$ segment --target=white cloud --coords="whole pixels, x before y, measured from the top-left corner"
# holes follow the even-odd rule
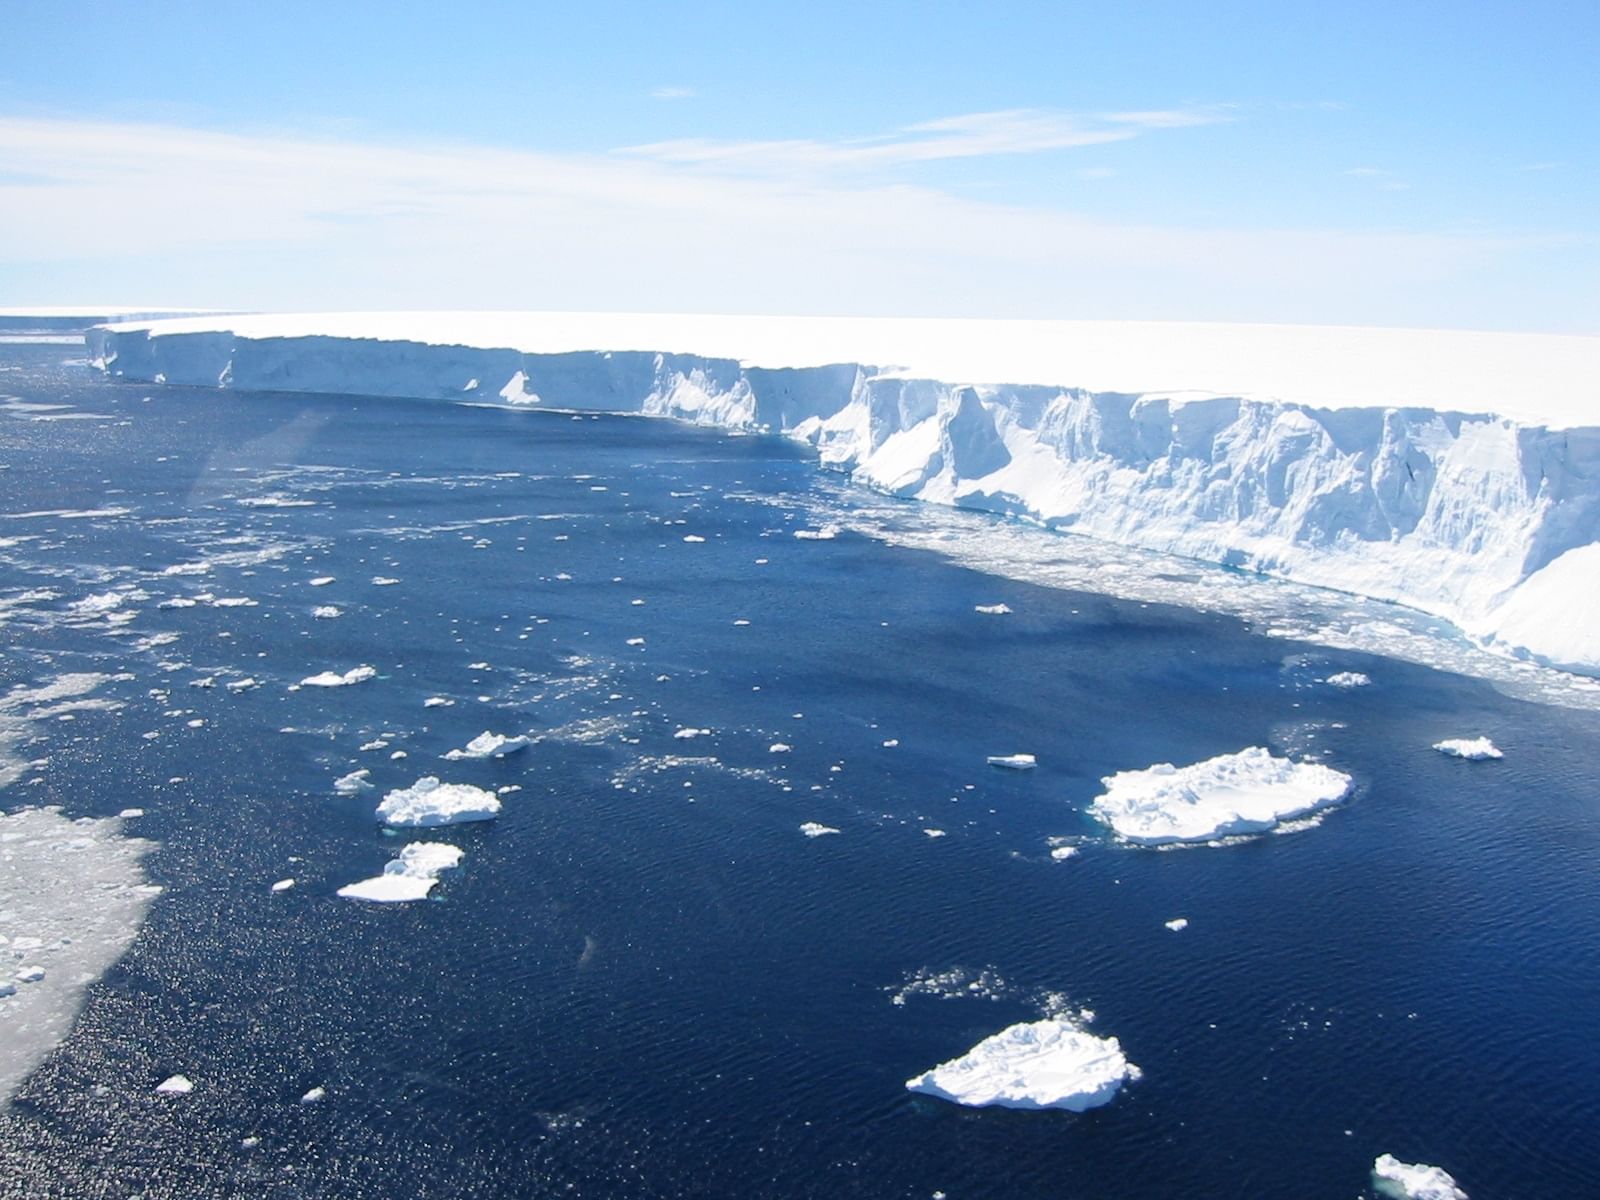
[[[454,307],[914,315],[1083,316],[1433,324],[1485,321],[1462,303],[1501,291],[1465,288],[1460,281],[1550,249],[1544,241],[1449,234],[1203,229],[1115,223],[1055,209],[987,202],[923,187],[783,174],[730,176],[635,155],[556,155],[460,146],[413,147],[213,133],[165,126],[0,118],[0,159],[21,183],[0,181],[0,301],[91,303],[122,295],[134,303],[263,308]],[[1014,145],[1054,137],[1027,121],[951,117],[915,135]]]
[[[695,88],[684,86],[661,86],[653,89],[650,93],[652,98],[660,100],[675,100],[691,98],[697,94]]]

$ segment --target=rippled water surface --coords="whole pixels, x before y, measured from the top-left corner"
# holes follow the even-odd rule
[[[7,1196],[498,1197],[548,1196],[1354,1197],[1381,1152],[1446,1166],[1476,1199],[1600,1195],[1600,788],[1600,717],[1506,698],[1486,682],[1252,632],[1234,618],[1003,579],[846,529],[830,540],[793,537],[837,518],[853,494],[788,444],[650,422],[336,397],[252,395],[107,383],[64,361],[68,346],[5,346],[0,408],[0,692],[96,671],[102,704],[12,726],[0,802],[100,818],[138,807],[126,830],[161,844],[146,864],[161,892],[126,956],[91,988],[76,1026],[0,1114],[0,1193]],[[1085,814],[1101,775],[1252,746],[1319,758],[1355,777],[1355,794],[1314,828],[1239,845],[1155,852],[1114,845]],[[1002,1028],[1066,1004],[1089,1007],[1144,1072],[1110,1107],[1086,1114],[969,1110],[905,1092],[904,1081]],[[398,852],[371,813],[382,792],[427,774],[504,790],[499,821],[426,833],[466,851],[427,902],[373,907],[335,896]],[[532,734],[530,749],[487,763],[441,759],[482,731]],[[1440,738],[1481,734],[1506,751],[1501,763],[1462,763],[1429,749]],[[345,688],[296,688],[306,676],[367,665],[378,677]],[[1035,753],[1037,771],[996,772],[985,755]],[[1373,686],[1345,691],[1319,682],[1333,671],[1365,671]],[[339,796],[332,782],[360,768],[377,790]],[[175,1072],[196,1084],[184,1098],[152,1094]],[[1077,857],[1052,861],[1050,838],[1075,839]]]

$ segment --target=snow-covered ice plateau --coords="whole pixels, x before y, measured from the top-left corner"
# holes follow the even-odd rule
[[[1589,600],[1600,588],[1600,422],[1595,419],[1600,337],[1318,327],[1095,322],[841,320],[537,313],[373,313],[210,317],[117,324],[89,332],[90,357],[106,371],[132,379],[279,391],[347,392],[633,413],[785,435],[815,446],[822,463],[890,494],[1026,517],[1052,528],[1398,602],[1451,621],[1477,642],[1561,668],[1600,675],[1600,612]]]
[[[1208,842],[1232,836],[1267,832],[1286,820],[1304,816],[1342,799],[1350,787],[1350,777],[1329,767],[1277,757],[1262,747],[1251,747],[1237,753],[1226,754],[1181,768],[1165,763],[1138,770],[1123,771],[1101,779],[1105,789],[1088,810],[1126,842],[1147,846],[1191,842]]]
[[[1111,1102],[1124,1083],[1141,1078],[1141,1070],[1126,1058],[1116,1038],[1094,1036],[1070,1018],[1051,1018],[1029,1023],[1019,1023],[983,1040],[964,1054],[907,1081],[906,1088],[970,1106],[996,1106],[1026,1109],[1061,1108],[1079,1113]]]

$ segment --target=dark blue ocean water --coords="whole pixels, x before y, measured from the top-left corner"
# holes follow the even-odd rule
[[[103,691],[124,704],[49,730],[36,767],[0,804],[59,803],[74,817],[145,808],[128,829],[161,842],[148,867],[165,889],[126,957],[93,988],[76,1027],[0,1117],[0,1196],[189,1197],[1223,1197],[1350,1200],[1379,1152],[1446,1166],[1475,1198],[1600,1196],[1600,718],[1506,699],[1484,683],[1396,662],[1252,636],[1230,619],[1007,582],[857,536],[795,540],[849,494],[791,445],[658,423],[339,397],[252,395],[102,382],[54,347],[5,347],[0,392],[103,419],[37,420],[40,409],[0,411],[0,596],[48,588],[0,629],[0,689],[80,669],[129,673]],[[1103,774],[1160,761],[1186,762],[1255,744],[1317,755],[1357,779],[1355,795],[1316,828],[1239,845],[1152,853],[1112,845],[1084,814]],[[1091,1009],[1145,1074],[1107,1108],[1086,1114],[964,1109],[904,1091],[904,1080],[1062,999]],[[431,773],[508,791],[499,821],[427,834],[467,851],[428,902],[380,908],[335,898],[337,887],[376,872],[399,846],[371,817],[382,791]],[[544,736],[502,761],[445,763],[439,756],[485,730]],[[72,601],[133,586],[120,626],[65,620]],[[1499,764],[1446,760],[1431,742],[1484,733],[1506,752]],[[305,675],[367,663],[380,678],[350,688],[288,690]],[[254,599],[255,606],[161,609],[160,600],[201,594]],[[987,769],[984,755],[1022,750],[1040,759],[1026,775]],[[955,997],[906,984],[949,973],[984,985]],[[1366,671],[1374,686],[1345,692],[1315,682],[1332,670]],[[379,790],[340,797],[332,780],[364,766]],[[175,1071],[197,1082],[181,1101],[150,1094]],[[1052,862],[1047,838],[1082,838],[1076,858]],[[111,509],[100,518],[14,515]],[[807,840],[808,820],[842,832]]]

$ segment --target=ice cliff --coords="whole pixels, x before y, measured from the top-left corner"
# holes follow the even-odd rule
[[[790,358],[801,365],[756,365],[750,357],[630,348],[652,334],[647,321],[630,339],[618,328],[522,338],[491,322],[473,334],[460,315],[440,314],[437,332],[412,313],[403,320],[351,321],[348,317],[238,318],[122,324],[89,331],[90,358],[109,372],[129,379],[265,391],[352,393],[638,414],[789,436],[814,446],[823,464],[894,495],[1018,516],[1060,530],[1401,603],[1443,617],[1485,645],[1570,670],[1600,675],[1600,372],[1589,374],[1600,339],[1553,338],[1571,386],[1529,383],[1558,393],[1545,404],[1475,376],[1464,335],[1413,334],[1416,352],[1394,371],[1411,381],[1419,361],[1461,374],[1462,384],[1414,385],[1426,403],[1397,403],[1394,390],[1376,386],[1370,354],[1344,387],[1301,384],[1317,403],[1283,393],[1104,389],[1098,381],[1125,377],[1137,384],[1151,373],[1130,350],[1126,372],[1086,351],[1084,373],[1097,387],[945,381],[908,368],[825,361],[815,346]],[[1252,338],[1228,344],[1280,366],[1279,380],[1312,379],[1281,367],[1305,332],[1255,327]],[[1019,356],[1019,375],[1073,379],[1073,355],[1048,364]],[[673,325],[676,343],[727,349],[737,338],[713,327],[697,343],[692,328]],[[1402,356],[1405,331],[1368,331],[1385,355]],[[1361,360],[1363,331],[1342,330],[1330,347]],[[1184,327],[1149,326],[1145,344],[1159,348]],[[1439,396],[1459,393],[1477,412],[1438,406]],[[1213,370],[1203,378],[1173,380],[1212,388],[1228,372]],[[997,356],[981,368],[1004,379],[1008,360]],[[1185,369],[1179,355],[1162,361],[1169,374]],[[767,346],[783,331],[762,327]],[[1189,350],[1206,340],[1188,330]]]

